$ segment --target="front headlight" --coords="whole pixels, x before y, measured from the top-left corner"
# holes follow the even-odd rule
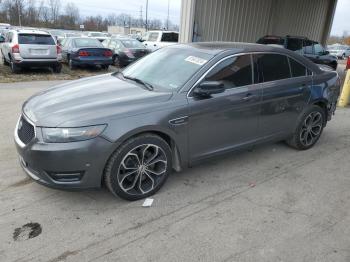
[[[64,128],[42,128],[42,134],[44,142],[49,143],[59,143],[72,142],[86,140],[91,139],[96,137],[102,133],[106,127],[106,125],[97,125],[95,126],[82,127]]]

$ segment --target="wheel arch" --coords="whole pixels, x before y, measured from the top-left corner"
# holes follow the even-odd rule
[[[324,110],[325,116],[324,125],[326,125],[328,117],[328,108],[327,110],[328,101],[325,99],[318,99],[314,101],[313,101],[312,105],[314,105],[318,106]]]

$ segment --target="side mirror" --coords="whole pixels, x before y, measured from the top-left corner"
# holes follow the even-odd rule
[[[214,94],[222,93],[225,91],[225,87],[223,83],[220,81],[204,81],[198,86],[194,89],[194,95],[200,97],[209,97]]]
[[[324,55],[329,55],[331,53],[328,51],[324,51]]]
[[[5,38],[2,36],[0,36],[0,43],[4,43],[5,42]]]

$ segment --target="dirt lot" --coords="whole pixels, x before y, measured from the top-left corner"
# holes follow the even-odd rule
[[[2,61],[1,52],[0,53],[0,83],[24,82],[29,81],[34,81],[57,80],[71,80],[78,79],[84,77],[91,76],[99,74],[103,74],[107,72],[113,72],[117,70],[117,68],[113,66],[110,67],[108,71],[100,69],[99,67],[79,68],[74,70],[70,70],[66,64],[63,64],[62,72],[59,74],[53,73],[51,69],[47,68],[29,69],[23,69],[21,73],[17,74],[11,73],[10,67],[3,65]]]
[[[328,125],[319,142],[313,149],[301,152],[293,150],[281,143],[261,146],[249,151],[229,155],[171,176],[161,191],[154,196],[154,205],[149,208],[141,208],[142,201],[128,202],[115,198],[104,189],[95,191],[73,192],[52,190],[29,180],[19,166],[13,140],[13,130],[23,101],[32,94],[60,82],[2,83],[0,90],[0,170],[0,262],[24,261],[45,262],[74,261],[124,261],[216,261],[273,262],[277,261],[292,262],[300,261],[311,262],[350,262],[350,160],[350,109],[338,109],[336,116]]]

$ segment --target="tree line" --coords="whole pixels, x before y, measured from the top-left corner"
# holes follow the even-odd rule
[[[0,23],[7,23],[18,26],[20,25],[24,26],[62,29],[79,30],[79,25],[84,25],[85,30],[90,31],[107,31],[107,26],[112,25],[138,27],[146,27],[146,21],[142,18],[137,18],[125,13],[118,14],[112,13],[105,17],[100,15],[81,17],[79,9],[75,4],[70,2],[65,5],[62,5],[61,0],[43,0],[39,1],[35,0],[0,0]],[[161,29],[178,30],[178,26],[167,20],[163,21],[159,19],[153,18],[147,21],[147,27],[150,29]]]

